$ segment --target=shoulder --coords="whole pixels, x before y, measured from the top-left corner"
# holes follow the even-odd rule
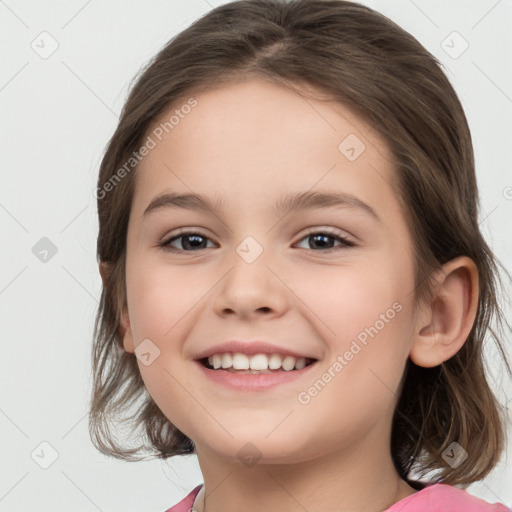
[[[165,511],[166,512],[190,512],[192,508],[195,499],[201,488],[203,484],[200,484],[193,489],[185,498],[175,505]]]
[[[469,493],[465,490],[457,488],[453,486],[444,484],[437,484],[435,489],[432,489],[432,504],[436,506],[441,510],[453,510],[453,512],[510,512],[511,509],[500,503],[490,503]],[[452,508],[446,508],[447,506]]]
[[[491,503],[470,494],[465,490],[449,485],[439,483],[424,487],[424,488],[416,493],[405,498],[389,508],[387,512],[394,512],[400,510],[407,503],[409,512],[508,512],[512,512],[512,509],[500,503]],[[190,512],[192,508],[194,501],[203,484],[199,484],[185,498],[175,505],[164,512]]]
[[[511,509],[500,503],[490,503],[469,493],[465,490],[447,484],[437,483],[438,484],[428,485],[417,492],[401,500],[386,511],[393,512],[400,510],[407,504],[409,512],[512,512]]]

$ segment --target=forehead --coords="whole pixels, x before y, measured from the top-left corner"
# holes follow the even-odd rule
[[[351,193],[372,204],[396,203],[396,192],[393,185],[394,171],[387,146],[370,126],[347,107],[335,101],[321,101],[328,98],[319,91],[296,86],[289,87],[260,80],[224,84],[209,91],[188,95],[168,108],[153,124],[146,134],[155,145],[137,166],[135,192],[132,207],[140,215],[154,197],[163,192],[199,193],[238,211],[275,203],[282,196],[293,191],[302,192],[318,189]]]

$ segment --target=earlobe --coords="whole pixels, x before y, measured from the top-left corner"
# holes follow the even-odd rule
[[[461,256],[446,263],[437,274],[437,285],[431,306],[425,307],[417,317],[418,321],[411,347],[410,358],[416,365],[424,367],[434,367],[449,359],[457,353],[465,342],[473,326],[477,311],[479,294],[479,286],[478,273],[475,263],[469,257]]]
[[[103,284],[103,286],[106,286],[108,281],[109,273],[109,267],[107,262],[101,261],[99,263],[99,270]]]
[[[120,330],[121,328],[121,334],[123,341],[123,346],[125,351],[132,354],[134,353],[134,345],[133,336],[126,304],[123,309]]]
[[[119,334],[123,341],[123,346],[126,352],[130,353],[134,353],[134,346],[133,339],[127,306],[125,305],[121,316],[121,320],[119,328]],[[106,287],[111,274],[111,270],[110,266],[108,262],[100,261],[99,264],[99,271],[103,282],[103,286]]]

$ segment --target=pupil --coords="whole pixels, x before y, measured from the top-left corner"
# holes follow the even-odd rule
[[[184,243],[182,244],[185,249],[190,248],[202,248],[201,245],[202,245],[200,241],[199,242],[197,241],[205,238],[200,235],[188,235],[184,237],[183,236]],[[196,240],[190,244],[189,240]]]
[[[314,245],[318,245],[316,241],[316,239],[323,239],[323,240],[331,238],[332,240],[332,236],[328,235],[320,234],[315,234],[317,235],[312,235],[308,238],[315,240]],[[320,248],[325,248],[326,246],[331,249],[332,245],[328,243],[325,245],[325,241],[324,244],[320,243]]]

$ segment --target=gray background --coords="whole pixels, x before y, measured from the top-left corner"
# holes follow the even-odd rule
[[[101,286],[95,256],[97,229],[96,206],[93,194],[103,150],[115,127],[133,75],[176,33],[219,3],[212,0],[136,1],[100,0],[57,2],[0,0],[0,94],[3,186],[0,190],[0,217],[2,240],[2,262],[0,268],[0,305],[2,340],[0,403],[0,511],[163,511],[184,497],[202,479],[195,455],[168,460],[127,463],[107,458],[94,450],[87,433],[87,408],[90,386],[90,351],[93,323]],[[480,227],[493,250],[508,268],[512,268],[512,243],[509,236],[512,210],[512,174],[510,170],[512,103],[512,0],[453,1],[383,0],[361,2],[382,12],[410,32],[441,61],[463,104],[472,129],[481,199]],[[512,449],[486,480],[469,486],[469,492],[493,502],[497,500],[512,506]],[[502,403],[512,407],[512,388],[489,345],[493,384]],[[40,466],[52,462],[52,449],[59,455],[46,470]],[[470,45],[462,54],[464,39]]]

